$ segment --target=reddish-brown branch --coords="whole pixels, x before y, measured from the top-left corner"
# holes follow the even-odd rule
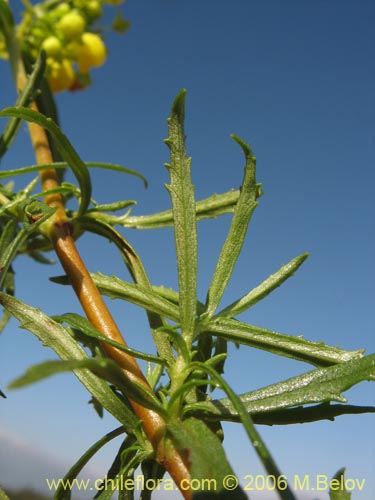
[[[109,338],[125,345],[127,345],[81,258],[71,234],[69,221],[66,215],[63,200],[59,193],[45,195],[45,203],[57,208],[53,216],[53,228],[50,236],[57,255],[87,316],[90,322],[102,333]],[[165,447],[165,422],[159,414],[150,409],[146,408],[134,401],[130,400],[133,410],[141,421],[146,434],[153,446],[157,459],[166,469],[179,487],[184,498],[188,500],[192,498],[191,491],[188,487],[190,479],[188,464],[184,462],[180,453],[172,446]],[[139,383],[152,390],[135,359],[129,355],[113,347],[103,343],[103,347],[109,357],[116,361],[128,378]],[[45,130],[37,124],[29,123],[28,125],[37,163],[42,164],[52,163],[53,159]],[[43,190],[50,190],[60,186],[54,169],[42,170],[40,176]],[[20,70],[17,80],[17,88],[23,88],[25,81],[24,71]],[[37,111],[37,106],[33,102],[32,107]]]

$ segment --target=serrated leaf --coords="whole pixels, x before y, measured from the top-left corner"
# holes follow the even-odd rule
[[[85,216],[77,219],[77,223],[81,226],[83,230],[88,230],[96,234],[98,234],[107,238],[116,245],[135,283],[145,292],[152,292],[152,288],[146,272],[139,256],[135,250],[125,238],[117,231],[112,227],[105,223]],[[152,333],[154,342],[156,346],[158,354],[170,365],[174,364],[174,359],[168,337],[162,333],[156,334],[155,331],[162,326],[165,326],[164,319],[157,311],[150,309],[146,306],[145,308]]]
[[[321,403],[333,401],[346,402],[346,399],[342,396],[342,392],[346,391],[354,385],[365,380],[375,380],[375,354],[359,359],[355,359],[326,368],[317,369],[289,379],[239,396],[248,413],[255,415],[259,413],[271,412],[283,409],[314,403]],[[211,415],[222,420],[238,418],[236,411],[228,397],[201,404],[201,411],[205,411],[207,416]]]
[[[321,420],[327,420],[334,421],[336,417],[343,415],[357,415],[367,413],[375,413],[375,406],[365,406],[342,404],[321,403],[316,405],[304,407],[303,406],[295,407],[289,409],[268,411],[257,413],[252,416],[254,423],[265,425],[288,425],[292,424],[313,422]]]
[[[319,342],[312,342],[296,336],[283,334],[231,319],[223,318],[217,318],[203,325],[204,330],[199,336],[214,335],[230,341],[246,345],[319,366],[327,366],[361,357],[364,350],[348,351]],[[178,300],[177,292],[160,287],[154,287],[150,290],[120,279],[114,276],[110,277],[99,273],[91,275],[100,292],[114,299],[120,299],[129,301],[145,309],[156,313],[178,322],[179,317]],[[67,283],[66,278],[52,278],[53,281]],[[197,309],[201,309],[202,305],[197,302]]]
[[[225,477],[234,474],[232,469],[226,457],[220,441],[216,435],[201,421],[194,418],[189,418],[183,421],[171,422],[167,424],[167,434],[181,454],[191,474],[192,480],[196,479],[198,484],[202,484],[203,488],[205,484],[210,484],[211,489],[204,490],[204,498],[210,498],[214,492],[215,498],[236,499],[246,499],[247,497],[239,486],[233,491],[226,491],[223,486],[223,481]],[[215,484],[215,488],[211,487]]]
[[[232,190],[221,194],[215,194],[205,199],[196,202],[196,220],[199,221],[204,219],[218,217],[218,216],[233,212],[239,197],[239,190]],[[136,216],[128,216],[120,223],[125,227],[129,227],[139,229],[153,229],[173,226],[173,211],[171,210],[170,210],[148,215]]]
[[[346,351],[339,348],[326,345],[322,342],[314,342],[306,340],[302,337],[283,334],[262,328],[232,319],[224,318],[216,318],[215,320],[202,325],[204,331],[214,335],[219,336],[229,341],[261,349],[279,355],[310,363],[317,366],[327,366],[357,358],[362,356],[363,350],[351,351]]]
[[[80,200],[78,211],[78,215],[83,215],[87,209],[90,203],[91,193],[91,180],[86,166],[77,153],[68,139],[54,122],[40,113],[33,110],[22,107],[15,108],[11,107],[3,109],[0,113],[0,117],[11,116],[23,119],[39,125],[48,131],[53,137],[59,152],[71,168],[78,181],[82,196]]]
[[[243,141],[235,136],[231,136],[241,147],[245,155],[246,163],[244,170],[244,177],[240,192],[240,196],[236,205],[230,228],[216,265],[208,291],[206,303],[206,316],[209,318],[213,316],[220,302],[232,274],[235,265],[242,248],[251,217],[258,203],[256,200],[259,196],[259,185],[256,184],[255,172],[256,160],[249,146]]]
[[[22,175],[27,173],[36,172],[42,170],[47,170],[52,168],[57,170],[62,169],[66,169],[70,166],[69,162],[51,162],[53,163],[45,164],[31,165],[15,169],[7,170],[0,172],[0,178],[5,178],[17,176]],[[141,173],[118,164],[109,163],[103,162],[81,162],[88,168],[98,168],[110,170],[119,172],[138,177],[140,179],[143,181],[145,187],[147,188],[148,184],[147,180]]]
[[[9,389],[14,389],[23,387],[34,383],[56,374],[85,369],[89,369],[98,376],[110,382],[115,385],[120,386],[122,381],[121,371],[113,361],[105,359],[91,359],[90,358],[83,360],[68,360],[64,361],[56,360],[48,361],[32,366],[27,369],[25,374],[12,381],[8,386]]]
[[[94,359],[87,358],[82,360],[48,361],[31,367],[27,369],[26,373],[9,384],[9,389],[19,388],[36,382],[56,374],[71,371],[78,372],[82,370],[88,369],[97,376],[109,382],[120,389],[130,398],[143,406],[163,414],[164,410],[154,395],[142,385],[127,378],[115,361],[106,358]]]
[[[110,277],[98,273],[92,275],[94,281],[96,285],[103,294],[113,299],[121,299],[129,301],[149,311],[157,313],[167,317],[177,322],[179,318],[179,308],[175,305],[153,290],[150,290],[143,287],[120,279],[115,276]]]
[[[333,478],[330,482],[330,488],[329,492],[330,500],[351,500],[351,494],[346,490],[345,483],[345,468],[342,468],[335,474]]]
[[[34,334],[46,345],[53,349],[62,360],[85,360],[89,359],[85,352],[74,339],[70,337],[62,326],[52,320],[38,309],[34,308],[15,298],[4,293],[0,293],[0,302],[14,317],[20,321],[21,327],[28,330]],[[127,433],[132,433],[136,432],[139,424],[137,417],[123,404],[110,388],[107,383],[95,375],[90,370],[84,369],[74,373],[77,377],[88,390],[118,421],[124,425]]]
[[[262,438],[255,427],[251,417],[240,398],[218,372],[206,363],[192,361],[189,366],[189,369],[193,372],[198,369],[210,375],[215,384],[221,388],[228,396],[228,398],[233,406],[236,410],[240,420],[259,458],[268,474],[275,477],[279,477],[281,474],[279,469]],[[282,500],[296,500],[288,484],[286,484],[286,487],[278,490],[279,495]]]
[[[240,314],[257,303],[268,295],[274,290],[281,285],[294,274],[310,254],[306,253],[293,259],[289,262],[281,267],[277,272],[269,277],[243,297],[228,306],[217,314],[218,317],[229,317],[231,318]]]
[[[164,361],[158,357],[135,350],[125,346],[105,336],[98,330],[85,318],[74,313],[66,313],[66,314],[55,316],[52,319],[61,323],[65,322],[69,324],[73,327],[79,329],[83,334],[88,336],[88,337],[97,339],[114,347],[121,351],[126,353],[134,357],[159,364],[164,364]]]
[[[180,320],[182,335],[191,342],[193,337],[196,313],[197,259],[197,243],[194,188],[192,183],[190,174],[191,158],[187,158],[186,153],[184,128],[185,98],[186,91],[182,90],[175,99],[168,122],[168,137],[165,141],[170,150],[170,164],[166,165],[170,176],[170,184],[166,186],[169,192],[172,204],[177,262],[178,271]]]

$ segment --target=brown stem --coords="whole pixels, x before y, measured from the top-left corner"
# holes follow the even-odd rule
[[[126,346],[126,343],[81,258],[71,235],[70,224],[66,214],[62,198],[59,193],[45,195],[45,203],[58,208],[53,215],[53,230],[50,236],[57,255],[89,320],[102,334]],[[154,411],[144,407],[138,403],[129,399],[133,410],[141,421],[146,434],[153,446],[157,459],[170,474],[180,489],[185,499],[190,500],[192,496],[190,489],[185,490],[190,481],[190,474],[188,468],[180,453],[172,446],[165,447],[165,423],[162,417]],[[135,359],[129,355],[103,342],[103,347],[109,357],[115,360],[129,379],[141,384],[151,391],[150,387]],[[28,123],[29,130],[38,165],[52,163],[53,159],[45,129],[34,123]],[[59,183],[54,169],[40,171],[40,175],[43,191],[58,187]],[[19,69],[17,79],[17,88],[23,88],[26,80],[23,68]],[[32,107],[36,111],[38,106],[33,102]]]

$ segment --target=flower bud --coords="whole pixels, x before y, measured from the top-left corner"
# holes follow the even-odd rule
[[[47,55],[48,56],[56,58],[60,55],[62,46],[60,41],[57,37],[53,36],[49,36],[44,40],[42,44],[42,48],[44,49]]]
[[[76,48],[76,54],[78,67],[79,71],[83,74],[87,74],[91,67],[98,67],[102,65],[105,61],[106,57],[106,49],[105,45],[100,37],[96,34],[87,32],[82,35],[81,45],[77,43]]]
[[[49,58],[47,60],[47,74],[48,82],[53,93],[54,92],[61,92],[70,88],[75,80],[75,76],[74,71],[72,65],[69,60],[65,59],[64,58],[61,62],[53,61]]]
[[[77,12],[73,11],[64,15],[60,20],[57,25],[57,26],[60,31],[66,38],[71,39],[78,38],[84,32],[85,26],[85,19]]]
[[[100,17],[102,14],[102,7],[99,1],[97,0],[91,0],[86,3],[85,8],[85,13],[86,11],[88,17],[92,19],[96,19]]]

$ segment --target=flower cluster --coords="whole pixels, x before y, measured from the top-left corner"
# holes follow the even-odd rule
[[[92,68],[101,66],[105,61],[107,52],[103,39],[99,30],[95,30],[94,25],[102,16],[104,4],[115,6],[121,4],[124,0],[47,0],[34,5],[27,3],[27,10],[18,29],[18,37],[24,54],[34,60],[42,48],[47,54],[47,65],[46,74],[52,92],[82,89],[91,83],[90,72]],[[122,32],[126,30],[129,24],[119,13],[113,25],[114,29]],[[5,54],[5,48],[0,44],[0,56]]]

